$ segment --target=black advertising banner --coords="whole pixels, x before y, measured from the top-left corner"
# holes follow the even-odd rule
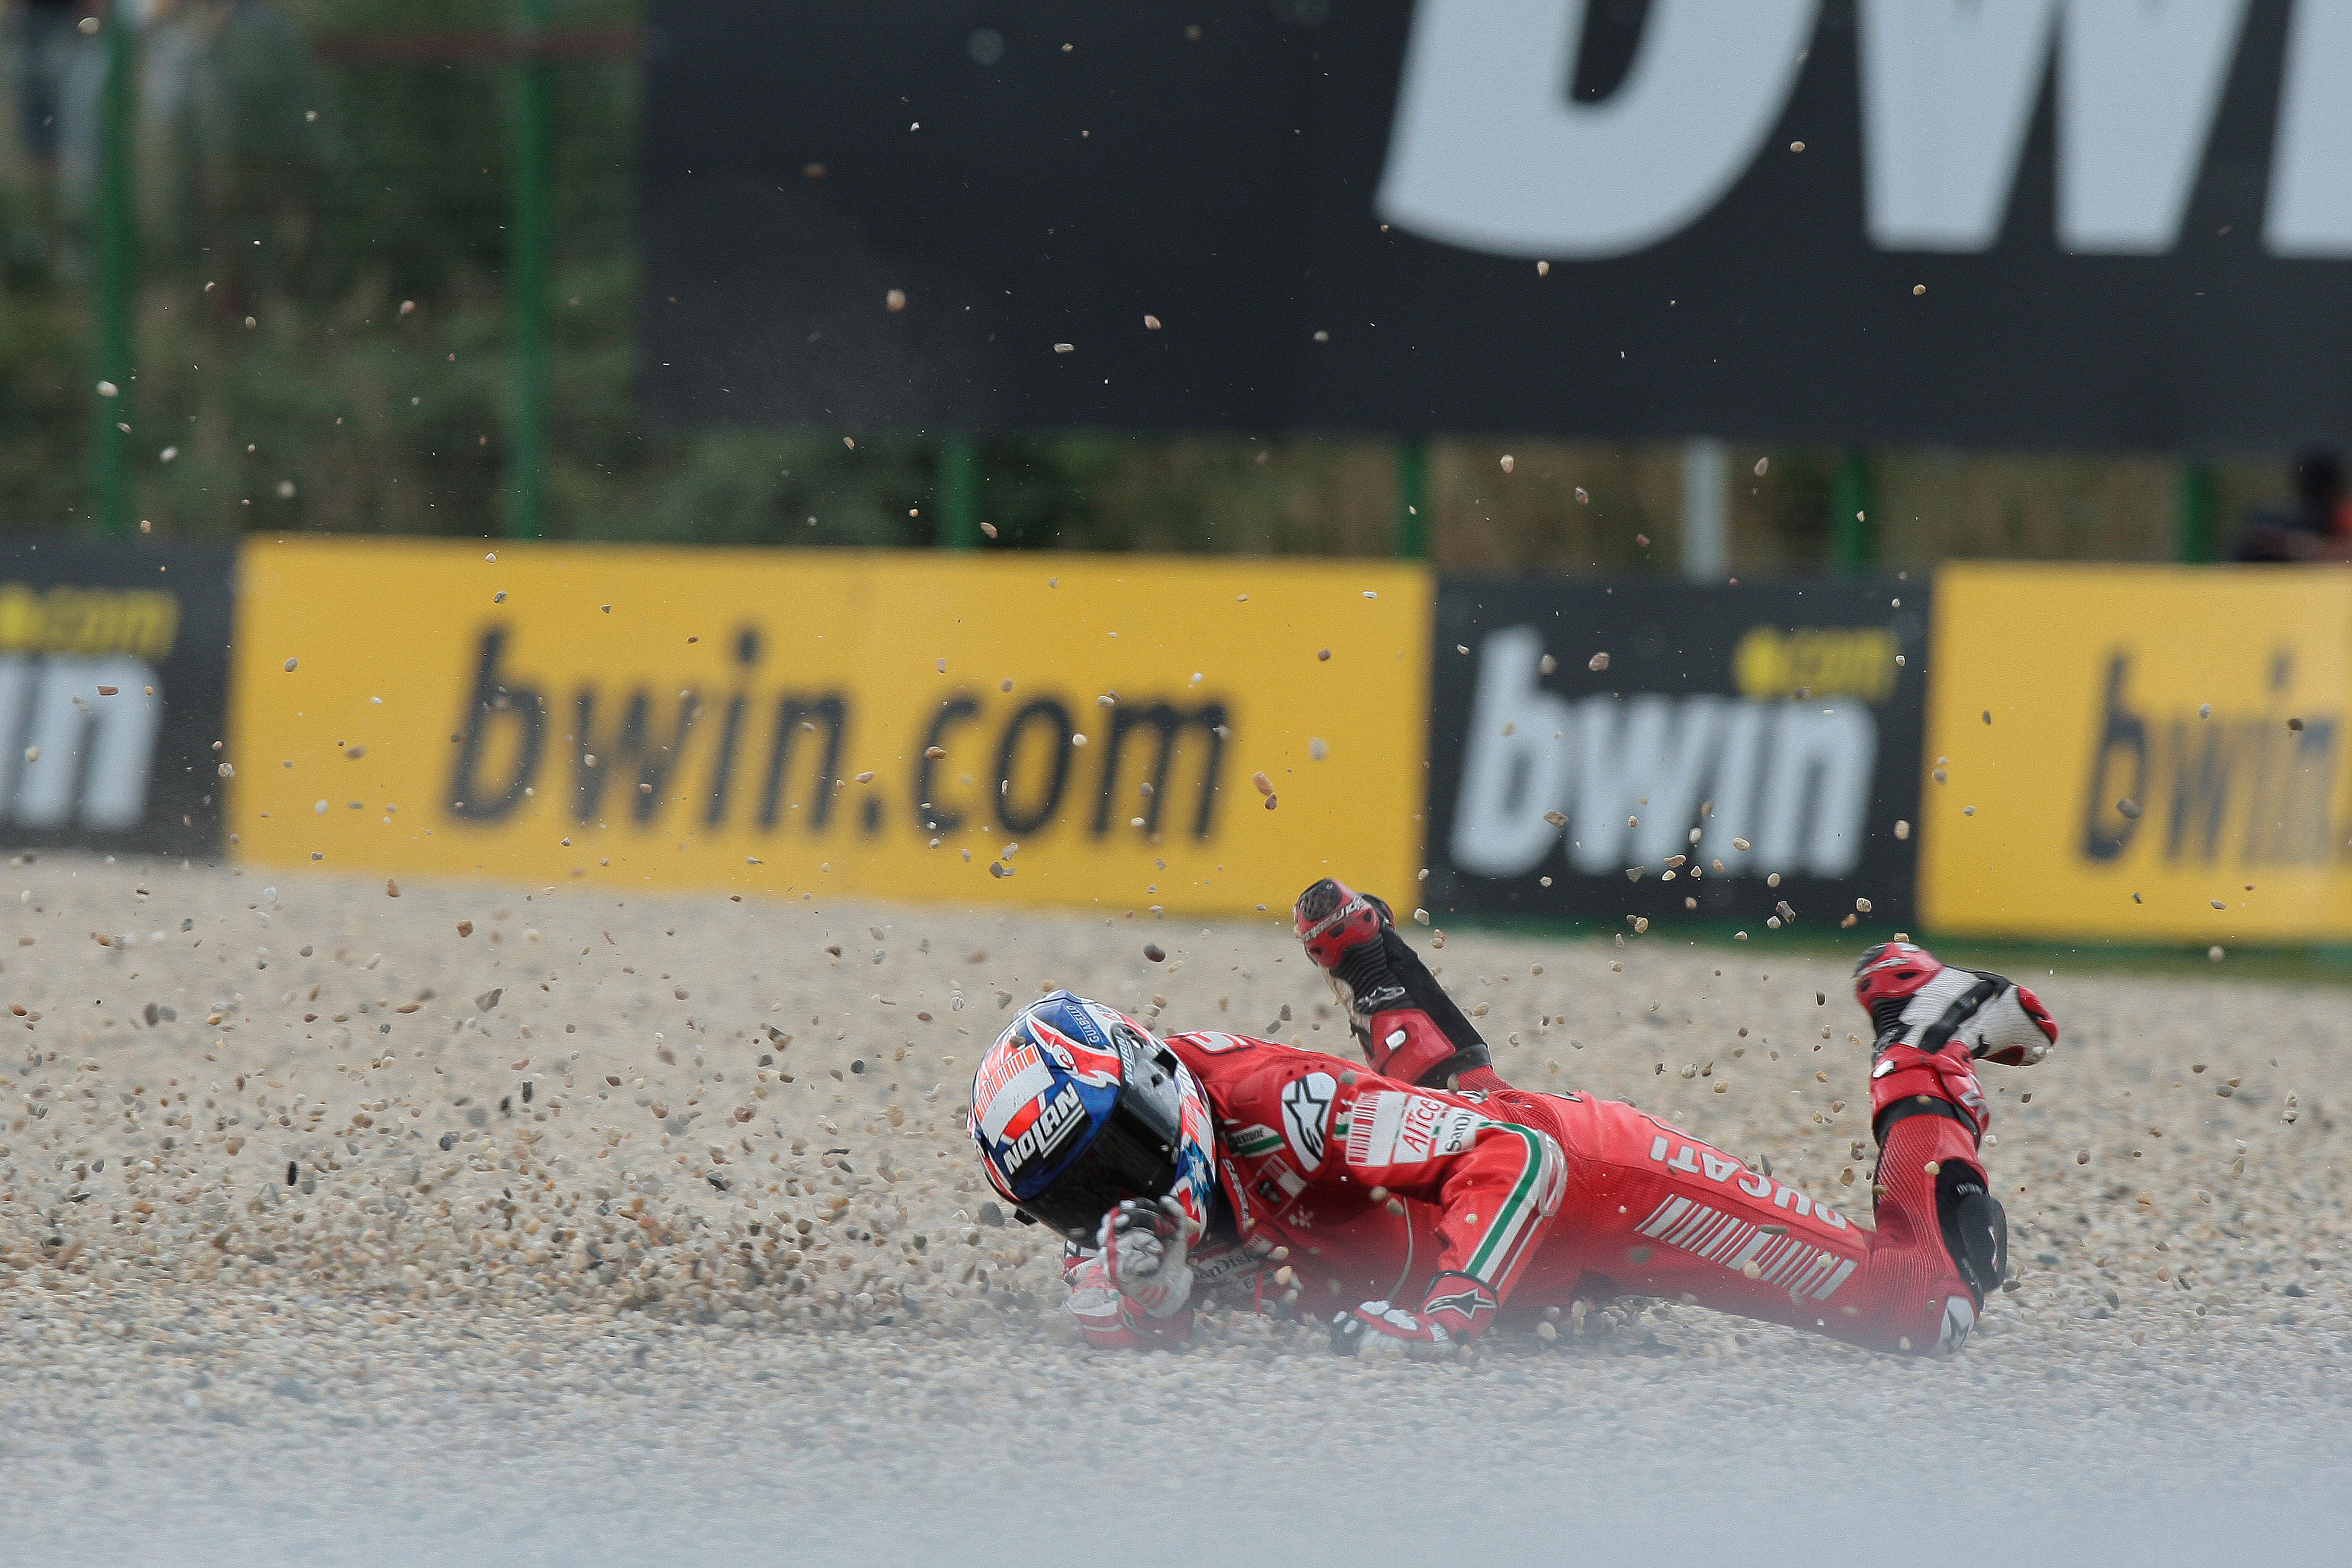
[[[1441,577],[1433,629],[1426,903],[1432,910],[1664,922],[1696,919],[1763,927],[1784,902],[1801,921],[1833,927],[1864,898],[1874,921],[1906,922],[1915,905],[1916,860],[1929,595],[1927,580],[1802,578],[1717,586],[1644,578]]]
[[[2352,434],[2352,6],[2321,0],[1029,0],[1017,6],[931,0],[874,6],[654,0],[646,169],[646,388],[668,417],[841,431],[1047,428],[1444,430],[2065,447],[2280,447]]]
[[[196,855],[216,852],[222,838],[217,742],[224,738],[237,556],[232,549],[110,546],[45,541],[0,544],[0,841],[11,845]]]

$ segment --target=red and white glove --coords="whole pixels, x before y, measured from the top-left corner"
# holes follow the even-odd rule
[[[1466,1274],[1440,1274],[1433,1281],[1419,1312],[1409,1312],[1386,1301],[1370,1301],[1336,1314],[1329,1324],[1334,1352],[1369,1360],[1404,1358],[1431,1361],[1449,1359],[1490,1325],[1500,1303],[1493,1290]]]
[[[1902,1009],[1899,1043],[1933,1052],[1954,1039],[1962,1042],[1972,1058],[2011,1067],[2031,1066],[2042,1060],[2056,1043],[2058,1028],[2050,1013],[2031,990],[1993,973],[1945,967],[1921,986]]]
[[[1119,1292],[1151,1318],[1165,1319],[1185,1309],[1192,1295],[1193,1275],[1187,1260],[1186,1226],[1180,1208],[1171,1197],[1157,1205],[1141,1200],[1125,1200],[1105,1216],[1097,1239],[1111,1282]]]
[[[1980,1008],[1975,1019],[1960,1030],[1977,1058],[2013,1067],[2031,1066],[2043,1059],[2056,1044],[2059,1030],[2050,1012],[2029,987],[2005,982],[2001,994]],[[1999,980],[2000,976],[1983,973],[1982,978]]]
[[[1870,947],[1862,954],[1854,973],[1856,999],[1872,1016],[1878,1057],[1899,1046],[1928,1055],[1941,1055],[1957,1040],[1970,1058],[2012,1067],[2031,1066],[2043,1058],[2058,1041],[2058,1027],[2048,1010],[2031,990],[1995,973],[1948,966],[1916,945],[1902,940]]]

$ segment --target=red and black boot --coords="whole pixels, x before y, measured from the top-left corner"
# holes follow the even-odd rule
[[[1425,1088],[1486,1089],[1507,1087],[1493,1071],[1489,1051],[1478,1034],[1395,930],[1389,906],[1378,899],[1357,893],[1337,879],[1325,879],[1307,889],[1294,905],[1295,930],[1313,961],[1331,976],[1369,1064],[1380,1074]]]
[[[1923,949],[1900,939],[1867,949],[1854,967],[1855,997],[1871,1016],[1875,1035],[1872,1077],[1872,1128],[1882,1154],[1873,1184],[1906,1213],[1923,1215],[1932,1205],[1947,1252],[1981,1305],[1985,1294],[1998,1288],[2006,1268],[2006,1215],[1990,1192],[1978,1151],[1990,1115],[1972,1065],[1979,1058],[2013,1067],[2038,1063],[2056,1042],[2057,1026],[2033,993],[1996,974],[1946,966]]]

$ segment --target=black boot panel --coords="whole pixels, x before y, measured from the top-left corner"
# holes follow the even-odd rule
[[[1393,929],[1384,932],[1382,944],[1388,972],[1402,986],[1409,1005],[1424,1012],[1456,1047],[1465,1050],[1475,1047],[1484,1055],[1484,1038],[1429,971],[1421,958]]]
[[[1911,1096],[1891,1103],[1878,1111],[1873,1121],[1873,1137],[1882,1149],[1895,1124],[1914,1116],[1924,1115],[1940,1116],[1968,1129],[1972,1139],[1981,1139],[1977,1127],[1959,1108],[1947,1101],[1929,1097]]]
[[[1490,1068],[1492,1064],[1490,1053],[1483,1042],[1461,1049],[1446,1061],[1423,1077],[1418,1087],[1432,1089],[1452,1089],[1457,1087],[1455,1080],[1461,1076],[1478,1068]]]
[[[1367,1020],[1374,1014],[1412,1005],[1408,989],[1394,971],[1386,950],[1386,942],[1394,941],[1393,933],[1384,933],[1384,942],[1366,941],[1347,951],[1330,973],[1346,989],[1353,1014]]]
[[[1955,1162],[1947,1164],[1937,1177],[1937,1211],[1943,1240],[1954,1265],[1978,1298],[1979,1307],[1987,1295],[1998,1290],[2006,1270],[2006,1220],[2004,1208],[1987,1190],[1983,1177],[1972,1168]]]

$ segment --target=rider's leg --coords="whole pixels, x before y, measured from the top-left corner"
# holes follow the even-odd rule
[[[1294,909],[1295,929],[1312,960],[1333,978],[1369,1064],[1380,1074],[1426,1089],[1492,1089],[1503,1088],[1481,1037],[1395,930],[1388,906],[1379,899],[1359,894],[1335,879],[1325,879],[1302,892]]]
[[[1577,1100],[1559,1116],[1578,1211],[1563,1210],[1554,1233],[1582,1233],[1579,1255],[1587,1293],[1649,1295],[1804,1329],[1872,1349],[1921,1353],[1957,1349],[1973,1326],[1980,1300],[1946,1240],[1938,1206],[1966,1200],[1944,1190],[1977,1172],[1972,1137],[1952,1120],[1923,1115],[1902,1121],[1886,1146],[1876,1231],[1864,1231],[1837,1210],[1630,1106],[1606,1100]]]

